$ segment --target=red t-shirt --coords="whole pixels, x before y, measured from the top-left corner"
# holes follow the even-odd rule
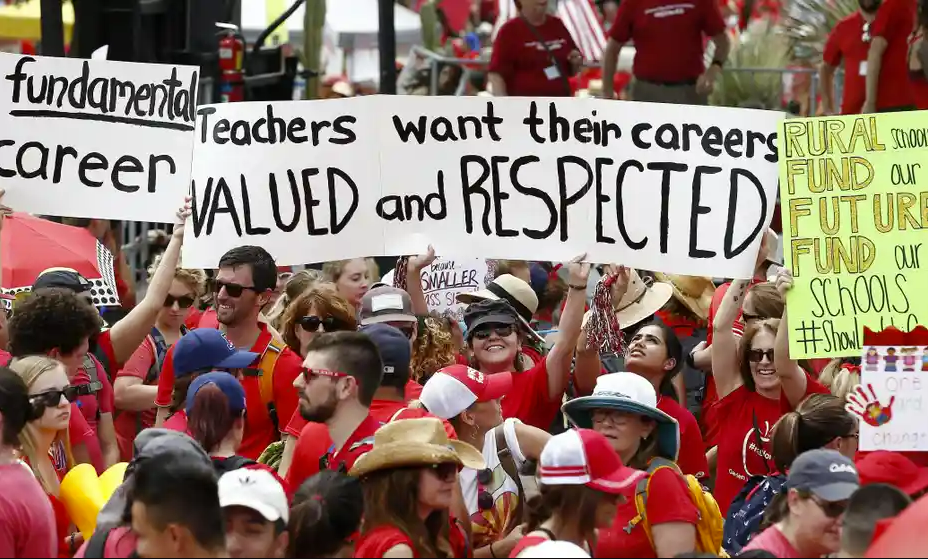
[[[646,510],[646,515],[651,526],[672,522],[681,522],[696,525],[699,515],[688,488],[682,476],[670,469],[660,469],[653,474],[649,482]],[[622,557],[657,558],[656,553],[647,536],[643,524],[639,523],[627,534],[626,527],[638,514],[634,499],[629,499],[618,507],[613,525],[607,530],[600,530],[594,557]]]
[[[0,466],[0,557],[51,557],[58,554],[58,545],[54,511],[41,486],[29,468],[20,462]]]
[[[623,0],[619,5],[615,20],[610,30],[610,37],[621,44],[633,41],[636,49],[632,72],[637,78],[658,83],[675,83],[696,80],[704,71],[704,35],[712,37],[727,29],[717,4],[714,0],[694,0],[690,2],[676,2],[672,0]]]
[[[127,558],[135,552],[138,541],[138,537],[134,531],[129,527],[125,526],[114,527],[108,535],[104,548],[103,557],[110,558]],[[76,559],[85,557],[89,541],[85,541],[74,557]]]
[[[803,557],[792,545],[788,540],[776,526],[771,526],[752,538],[750,542],[741,551],[762,550],[767,551],[779,558],[784,559],[799,559]]]
[[[492,54],[488,70],[501,76],[505,82],[508,96],[557,97],[571,96],[565,79],[572,73],[569,58],[571,52],[579,50],[566,27],[558,17],[548,15],[542,25],[534,27],[534,33],[531,24],[521,17],[513,18],[501,26],[493,45]],[[552,66],[551,57],[556,61],[559,76],[545,70]],[[539,36],[543,39],[548,50],[539,42]]]
[[[548,375],[546,359],[542,358],[536,361],[536,365],[527,371],[512,373],[513,381],[513,386],[511,391],[502,398],[501,405],[504,418],[514,417],[526,424],[546,430],[550,427],[561,406],[563,395],[553,400],[549,398]]]
[[[163,428],[170,430],[189,434],[187,428],[187,417],[184,410],[179,410],[170,416],[163,425]]]
[[[379,429],[382,424],[369,414],[355,430],[352,434],[337,451],[328,450],[328,469],[335,471],[343,470],[347,472],[351,470],[358,458],[370,451],[373,445],[375,432]]]
[[[913,13],[905,6],[904,0],[886,0],[879,9],[875,19],[870,26],[870,37],[884,36],[889,43],[882,58],[876,102],[877,110],[915,105],[909,77],[907,60],[908,48],[907,39],[914,25]],[[866,21],[858,10],[837,23],[828,37],[823,54],[824,61],[831,66],[838,66],[843,60],[845,70],[841,114],[855,114],[860,112],[866,97],[866,85],[867,61],[870,43],[863,41],[863,27]]]
[[[261,396],[259,377],[247,376],[241,381],[246,393],[247,410],[244,438],[238,453],[245,457],[254,460],[272,443],[279,439],[279,434],[273,425]],[[298,406],[299,398],[293,383],[302,371],[302,359],[286,347],[281,353],[275,365],[273,383],[274,401],[278,416],[282,421],[291,417]],[[173,368],[173,345],[166,354],[158,384],[158,392],[155,404],[159,407],[168,407],[171,403],[175,378]],[[258,323],[261,331],[255,345],[249,350],[260,355],[253,365],[257,366],[271,339],[272,335],[264,323]]]
[[[94,452],[90,449],[96,447],[96,459],[100,464],[93,463],[94,467],[98,470],[98,474],[103,472],[99,469],[102,465],[102,455],[96,434],[87,422],[76,402],[72,403],[69,424],[69,439],[72,449],[83,444],[90,454],[91,461],[95,462]]]
[[[411,539],[399,529],[393,526],[381,526],[369,531],[365,534],[361,535],[356,545],[355,558],[382,558],[386,552],[398,545],[407,545],[412,551],[414,557],[420,557]],[[471,553],[466,553],[467,545],[463,534],[456,524],[452,524],[449,531],[449,542],[455,557],[472,557]]]
[[[96,362],[98,382],[103,386],[97,394],[81,396],[75,402],[93,432],[93,436],[86,440],[87,448],[92,462],[99,475],[105,471],[106,465],[103,458],[98,429],[99,415],[105,413],[113,414],[115,409],[113,388],[103,364],[92,355],[89,356]],[[70,383],[75,386],[88,384],[92,381],[87,371],[82,366]]]
[[[658,402],[657,408],[673,417],[678,422],[680,431],[680,445],[677,463],[684,474],[689,474],[701,479],[708,477],[709,470],[705,452],[705,447],[700,430],[695,418],[691,412],[669,397],[661,396]]]
[[[116,359],[115,352],[112,344],[111,333],[109,329],[101,332],[96,340],[97,349],[92,353],[103,365],[103,367],[108,374],[112,374],[114,371],[118,371],[122,368],[124,364]]]
[[[152,427],[155,422],[157,410],[154,408],[141,412],[121,411],[115,420],[115,428],[123,460],[131,460],[133,443],[138,432],[143,429]],[[123,377],[141,379],[144,385],[151,368],[155,362],[155,348],[147,337],[144,341],[128,360],[122,370],[118,372],[117,379]],[[155,384],[154,380],[151,384]]]

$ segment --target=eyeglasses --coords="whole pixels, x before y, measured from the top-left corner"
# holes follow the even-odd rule
[[[69,403],[73,403],[77,398],[81,396],[84,391],[81,386],[69,386],[63,389],[52,390],[29,396],[30,400],[33,405],[40,406],[44,408],[57,407],[63,395]]]
[[[333,317],[327,317],[323,318],[315,315],[310,315],[299,318],[297,322],[304,331],[311,332],[317,332],[321,324],[324,332],[332,332],[346,329],[344,324]]]
[[[172,307],[176,301],[180,309],[187,309],[191,307],[195,302],[195,297],[187,295],[178,297],[172,296],[170,294],[166,296],[164,303],[164,307]]]
[[[223,282],[217,280],[214,284],[214,291],[217,295],[221,292],[222,288],[225,288],[226,292],[230,297],[237,298],[241,296],[244,290],[250,290],[257,293],[260,291],[254,286],[243,286],[239,284]]]
[[[319,369],[307,368],[303,367],[302,373],[305,381],[309,382],[313,377],[320,376],[336,379],[343,378],[347,378],[351,376],[345,373],[338,372],[325,369]]]
[[[444,482],[454,482],[457,478],[459,469],[457,464],[453,463],[442,463],[440,464],[434,464],[430,466],[430,469],[438,479]]]
[[[812,494],[810,497],[828,518],[837,518],[844,514],[848,505],[848,500],[831,502],[822,500]]]
[[[515,332],[515,325],[498,325],[496,326],[490,326],[482,327],[474,331],[473,335],[475,339],[486,340],[494,333],[499,337],[504,338],[509,336]]]
[[[478,506],[479,510],[484,511],[491,509],[494,504],[493,496],[488,490],[493,478],[493,472],[488,468],[486,468],[477,472],[477,481],[479,486],[478,499]]]
[[[609,424],[615,426],[625,425],[629,417],[627,414],[608,410],[593,410],[591,417],[594,424]]]
[[[747,356],[749,361],[756,363],[760,362],[766,357],[769,362],[773,362],[774,358],[774,349],[769,349],[765,350],[761,349],[750,349]]]

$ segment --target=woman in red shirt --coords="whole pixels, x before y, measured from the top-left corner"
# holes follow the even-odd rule
[[[609,529],[601,530],[595,557],[672,557],[695,549],[698,512],[682,475],[670,468],[656,468],[664,463],[676,461],[680,443],[678,422],[657,407],[657,394],[651,382],[636,373],[623,372],[600,376],[592,395],[572,400],[564,405],[564,413],[580,428],[590,427],[607,438],[615,451],[629,467],[644,470],[654,469],[647,483],[648,496],[645,515],[650,526],[653,545],[639,516],[635,500],[620,504]]]
[[[72,557],[83,542],[81,534],[76,531],[60,497],[60,482],[74,464],[69,441],[68,430],[72,408],[70,402],[77,399],[79,387],[71,386],[64,367],[59,361],[45,357],[32,356],[16,360],[10,368],[20,376],[28,389],[30,400],[35,408],[38,418],[28,423],[19,436],[22,460],[29,466],[50,500],[55,516],[59,557]]]
[[[504,23],[500,28],[493,45],[488,77],[493,94],[497,96],[554,97],[571,97],[573,93],[568,78],[578,72],[582,64],[582,55],[563,22],[557,17],[547,13],[548,0],[514,0],[520,15]]]
[[[114,384],[115,407],[122,412],[115,419],[115,429],[122,459],[128,462],[132,457],[134,440],[139,431],[154,426],[156,415],[157,380],[168,348],[178,341],[185,332],[184,324],[204,288],[206,279],[204,271],[177,268],[168,294],[159,312],[152,331],[117,374]],[[151,277],[159,266],[157,260],[149,271]]]
[[[364,518],[355,556],[369,558],[398,557],[469,557],[463,533],[457,526],[452,525],[449,517],[459,470],[463,467],[481,470],[487,467],[483,455],[471,445],[448,438],[441,420],[433,417],[390,422],[376,432],[373,449],[357,459],[349,474],[361,479],[364,490]]]

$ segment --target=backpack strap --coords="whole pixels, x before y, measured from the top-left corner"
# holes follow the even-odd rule
[[[646,511],[650,483],[654,474],[661,469],[671,469],[679,475],[682,475],[677,465],[673,462],[662,457],[656,457],[649,462],[647,471],[648,475],[637,483],[635,494],[635,501],[637,509],[637,514],[626,526],[623,530],[627,534],[631,534],[632,530],[639,524],[643,523],[646,535],[653,549],[653,539],[647,517],[647,509]]]
[[[105,545],[109,536],[109,535],[113,528],[109,528],[104,530],[95,530],[89,541],[85,550],[84,557],[90,559],[103,559],[105,556]]]
[[[157,378],[162,368],[168,347],[163,335],[156,327],[152,327],[148,340],[154,351],[154,360],[143,382],[146,386],[152,384]]]
[[[99,379],[99,373],[96,361],[90,353],[86,353],[83,357],[83,361],[82,366],[89,376],[90,383],[90,389],[93,395],[95,395],[101,390],[103,386]]]
[[[516,484],[518,491],[518,502],[504,533],[507,533],[524,521],[523,516],[526,509],[525,504],[525,493],[518,469],[507,441],[504,428],[505,424],[501,424],[494,428],[494,435],[496,443],[497,456],[504,471]]]
[[[274,426],[275,430],[279,430],[279,420],[274,400],[274,371],[278,360],[286,346],[278,340],[272,337],[261,356],[257,367],[253,367],[245,370],[243,375],[257,377],[262,402],[267,410],[270,419]]]

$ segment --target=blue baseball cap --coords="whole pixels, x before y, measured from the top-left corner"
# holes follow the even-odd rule
[[[211,372],[200,376],[195,379],[188,390],[185,406],[186,413],[189,415],[193,407],[196,395],[200,389],[209,384],[215,385],[221,390],[228,400],[230,412],[237,413],[246,409],[246,398],[244,389],[238,379],[226,372]]]
[[[378,348],[382,359],[384,375],[393,375],[408,376],[410,371],[411,355],[411,347],[410,340],[398,329],[392,326],[378,323],[360,327],[360,331],[369,336]]]
[[[258,357],[257,353],[239,350],[235,348],[219,330],[208,328],[201,328],[192,331],[180,338],[174,347],[173,359],[175,378],[183,377],[197,371],[209,370],[214,368],[235,369],[245,368],[251,365]]]

